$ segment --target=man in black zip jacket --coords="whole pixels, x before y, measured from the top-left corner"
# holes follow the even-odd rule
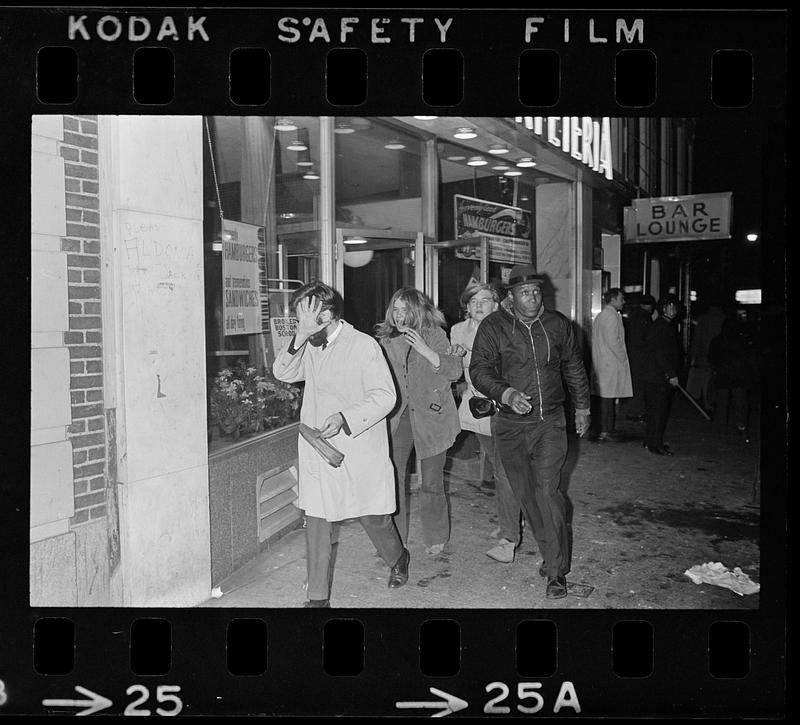
[[[534,265],[517,265],[511,271],[508,289],[510,310],[501,309],[487,316],[478,328],[473,345],[469,372],[475,388],[501,406],[496,421],[497,446],[510,483],[530,525],[544,559],[539,573],[547,579],[546,598],[561,598],[567,595],[566,575],[570,569],[571,554],[566,515],[566,498],[560,489],[561,475],[567,452],[564,381],[569,390],[575,410],[575,421],[578,434],[582,437],[590,427],[590,392],[586,372],[570,321],[560,313],[544,309],[542,302],[543,277],[537,274]]]
[[[669,294],[659,301],[659,316],[648,329],[646,340],[649,361],[645,371],[645,418],[646,430],[644,446],[652,453],[659,455],[673,455],[672,450],[664,441],[673,388],[678,385],[679,341],[676,323],[679,312],[679,300],[675,295]]]

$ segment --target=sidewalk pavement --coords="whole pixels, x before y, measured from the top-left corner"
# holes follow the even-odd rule
[[[732,570],[738,566],[756,582],[760,579],[758,470],[760,440],[756,429],[747,443],[735,432],[719,435],[686,400],[675,397],[666,437],[676,455],[655,456],[642,447],[643,425],[619,416],[618,427],[628,438],[625,442],[592,442],[572,436],[562,484],[572,505],[573,557],[568,582],[586,587],[574,587],[571,596],[558,600],[545,600],[545,581],[537,574],[541,561],[534,538],[526,526],[513,564],[498,563],[485,554],[498,541],[491,536],[497,525],[494,493],[481,490],[476,441],[463,433],[449,454],[445,480],[451,507],[451,541],[443,553],[434,557],[424,552],[419,525],[419,496],[411,493],[410,580],[401,589],[387,589],[388,570],[357,521],[341,523],[331,591],[331,608],[700,609],[758,609],[759,594],[741,596],[728,589],[708,584],[696,584],[683,573],[696,564],[718,561]],[[283,537],[220,583],[223,596],[203,602],[202,607],[294,608],[303,606],[306,571],[304,529],[298,528]],[[759,420],[754,410],[750,420]]]

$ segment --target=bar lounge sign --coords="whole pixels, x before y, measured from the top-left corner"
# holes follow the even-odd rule
[[[730,238],[730,230],[732,207],[732,192],[722,192],[718,193],[675,197],[646,198],[633,200],[632,206],[624,208],[625,243],[643,243],[709,240]]]

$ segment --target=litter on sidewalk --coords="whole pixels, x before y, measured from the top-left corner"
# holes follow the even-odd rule
[[[749,576],[738,567],[730,570],[720,562],[708,562],[694,566],[684,572],[695,584],[706,583],[730,589],[740,595],[752,594],[760,592],[760,586],[757,582],[753,582]]]

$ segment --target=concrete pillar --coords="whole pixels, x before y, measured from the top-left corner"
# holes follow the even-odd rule
[[[193,606],[210,595],[210,553],[204,321],[202,202],[202,121],[201,117],[134,116],[99,117],[101,212],[103,248],[104,339],[106,403],[115,424],[108,436],[115,441],[112,467],[119,508],[121,589],[124,606]]]
[[[537,271],[548,276],[554,287],[552,297],[544,299],[546,306],[568,316],[572,314],[574,294],[574,280],[572,267],[574,254],[575,220],[572,197],[571,182],[541,184],[536,187],[536,263]]]

